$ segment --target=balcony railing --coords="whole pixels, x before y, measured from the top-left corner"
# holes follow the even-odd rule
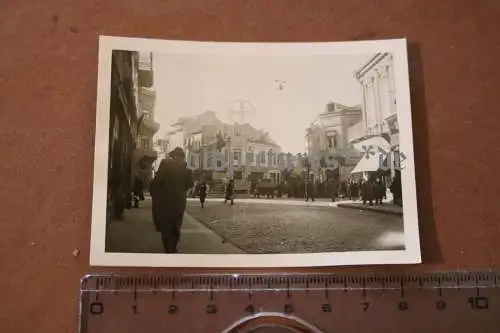
[[[149,113],[150,114],[154,114],[154,110],[156,98],[156,94],[154,90],[147,88],[141,88],[139,92],[139,102],[141,106],[141,110]]]
[[[152,57],[151,53],[140,53],[139,58],[139,62],[138,66],[139,70],[139,85],[142,87],[151,87],[153,84],[153,74]]]

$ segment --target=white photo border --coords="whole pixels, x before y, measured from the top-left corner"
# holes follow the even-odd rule
[[[406,38],[366,41],[308,43],[246,43],[178,41],[121,37],[99,36],[96,122],[92,214],[90,250],[90,266],[152,267],[248,268],[309,267],[396,264],[421,264],[421,255],[417,204],[410,93],[407,42]],[[111,253],[105,252],[107,191],[110,108],[111,64],[113,50],[145,51],[154,53],[175,54],[193,54],[270,55],[284,55],[288,54],[301,55],[370,54],[389,52],[394,55],[394,70],[396,83],[397,113],[400,136],[400,151],[405,154],[405,166],[401,172],[403,199],[403,211],[405,250],[288,254],[153,254]]]

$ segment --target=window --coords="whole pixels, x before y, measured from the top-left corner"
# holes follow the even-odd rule
[[[328,148],[331,149],[337,148],[337,137],[336,135],[332,135],[327,137],[328,144]]]
[[[149,140],[150,139],[142,137],[144,138],[141,139],[141,145],[142,149],[147,150],[149,150]]]
[[[254,156],[253,152],[248,152],[247,155],[247,163],[254,163]]]
[[[236,151],[234,152],[233,153],[233,165],[240,165],[241,163],[241,153],[240,151]]]
[[[260,158],[259,160],[260,164],[265,164],[266,160],[266,157],[264,153],[262,153],[261,155],[260,153]]]

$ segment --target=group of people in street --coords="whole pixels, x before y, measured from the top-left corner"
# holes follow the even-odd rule
[[[389,189],[393,195],[393,203],[402,207],[402,199],[401,176],[400,171],[396,171],[395,176],[388,187],[385,180],[385,178],[375,173],[370,174],[367,179],[350,179],[340,182],[334,179],[325,184],[319,185],[326,187],[326,192],[330,194],[331,201],[333,202],[339,199],[347,199],[353,201],[361,200],[364,205],[369,204],[370,206],[383,204],[383,200],[387,198],[387,190]],[[314,202],[318,185],[311,181],[305,184],[304,198],[306,202],[310,199]]]

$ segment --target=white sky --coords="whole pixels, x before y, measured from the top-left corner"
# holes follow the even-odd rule
[[[256,114],[250,124],[258,129],[263,128],[281,147],[283,152],[297,153],[306,150],[305,130],[318,114],[323,112],[327,103],[333,101],[350,106],[360,104],[362,100],[361,88],[354,76],[354,71],[358,69],[371,58],[372,54],[353,55],[283,56],[257,56],[193,55],[168,55],[155,53],[153,56],[154,78],[157,96],[155,108],[155,119],[160,125],[159,135],[163,136],[173,123],[181,116],[193,116],[208,110],[215,111],[222,122],[232,123],[228,115],[233,101],[242,99],[252,103]],[[279,90],[275,80],[287,80],[283,90]]]

